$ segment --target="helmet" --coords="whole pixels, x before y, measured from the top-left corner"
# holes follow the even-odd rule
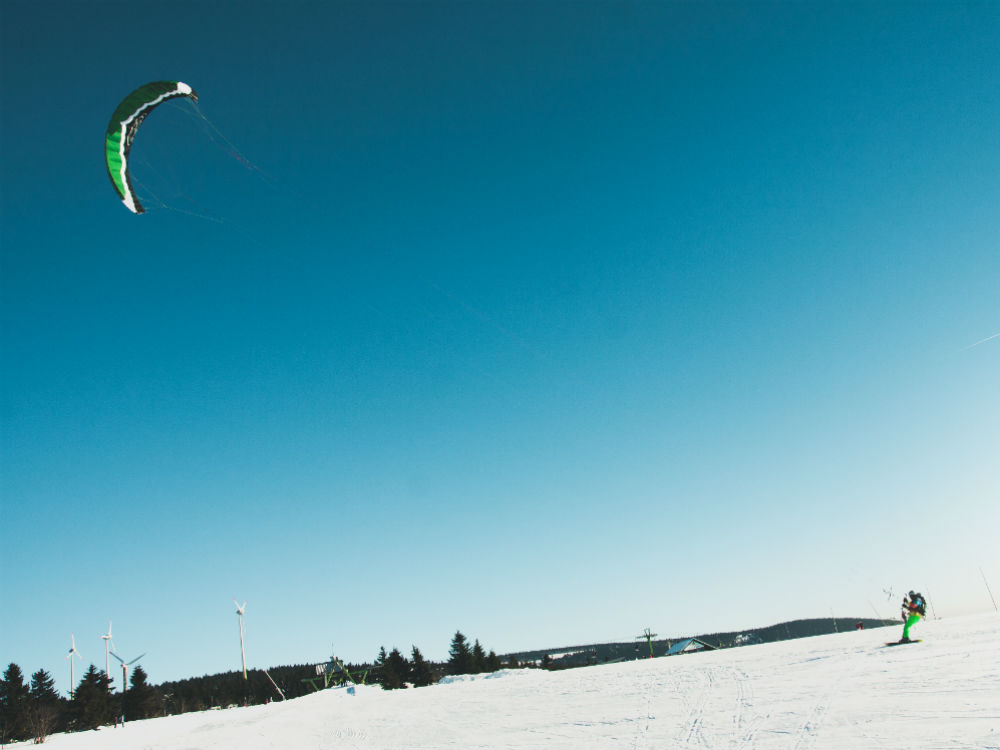
[[[908,594],[909,597],[912,598],[915,596],[915,592],[911,590]]]

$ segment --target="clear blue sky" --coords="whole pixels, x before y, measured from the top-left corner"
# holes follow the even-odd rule
[[[108,618],[124,656],[141,654],[152,682],[239,668],[235,597],[247,601],[247,657],[251,666],[374,658],[382,645],[443,659],[456,628],[498,652],[632,638],[648,626],[663,636],[760,626],[798,617],[895,615],[899,593],[924,588],[940,616],[992,609],[983,575],[1000,595],[1000,335],[1000,248],[1000,7],[998,3],[40,3],[7,0],[0,5],[2,77],[2,465],[0,661],[49,670],[67,691],[70,632],[87,662],[100,664]],[[139,130],[132,175],[155,199],[146,215],[132,216],[114,196],[103,166],[103,132],[118,101],[138,85],[163,78],[189,82],[219,136],[178,103],[161,106]]]

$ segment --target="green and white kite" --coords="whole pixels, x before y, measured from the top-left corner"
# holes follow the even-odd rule
[[[191,87],[183,82],[169,81],[158,81],[141,86],[130,94],[119,104],[111,118],[106,135],[106,163],[109,177],[116,192],[127,208],[134,213],[139,214],[145,212],[138,200],[132,187],[129,172],[128,159],[132,143],[138,128],[149,113],[162,102],[176,97],[188,97],[197,102],[197,95]]]

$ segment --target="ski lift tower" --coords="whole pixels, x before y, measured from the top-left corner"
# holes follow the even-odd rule
[[[648,644],[649,652],[649,658],[653,658],[653,651],[652,642],[653,638],[657,637],[657,634],[651,632],[650,628],[646,628],[641,636],[636,636],[636,640],[646,639]]]

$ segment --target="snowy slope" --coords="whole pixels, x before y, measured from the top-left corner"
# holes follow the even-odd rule
[[[883,642],[898,639],[900,628],[859,631],[728,650],[554,672],[523,670],[460,679],[424,689],[386,692],[376,687],[358,688],[356,696],[334,689],[288,702],[134,722],[122,728],[51,737],[47,744],[54,748],[148,749],[287,748],[584,748],[823,748],[832,750],[866,748],[1000,748],[1000,615],[922,622],[913,632],[923,643],[884,649]]]

